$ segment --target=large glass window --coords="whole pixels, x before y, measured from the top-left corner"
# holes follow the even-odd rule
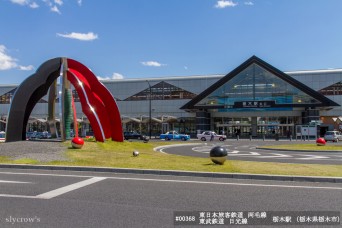
[[[0,96],[0,104],[10,104],[14,96],[15,92],[17,88],[15,88],[6,93]],[[47,101],[43,99],[41,99],[37,102],[40,103],[47,103]]]
[[[256,64],[254,63],[242,71],[194,106],[213,106],[222,105],[226,108],[233,108],[237,103],[235,102],[254,101],[273,101],[270,103],[263,103],[268,105],[271,104],[276,106],[278,104],[316,104],[320,103],[319,101],[290,84]]]
[[[10,104],[14,94],[17,88],[14,89],[0,96],[0,104]]]
[[[185,99],[192,99],[197,95],[190,92],[170,84],[166,82],[162,81],[151,87],[151,91],[150,92],[150,88],[148,88],[124,100],[128,101],[141,100],[148,100],[151,92],[151,99],[154,100],[164,100]]]
[[[342,82],[337,82],[339,83],[336,83],[332,85],[322,89],[317,92],[321,93],[323,95],[342,95]]]

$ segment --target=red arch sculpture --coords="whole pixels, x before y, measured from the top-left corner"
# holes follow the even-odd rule
[[[107,89],[87,67],[80,63],[72,59],[64,58],[67,62],[67,70],[66,75],[68,79],[75,88],[80,98],[82,110],[87,117],[93,129],[96,140],[102,142],[110,138],[115,141],[121,142],[124,140],[122,131],[122,127],[120,113],[115,100],[111,93]],[[6,142],[18,141],[26,139],[26,126],[30,115],[35,105],[42,97],[46,95],[51,85],[60,75],[63,58],[56,58],[47,61],[40,66],[35,73],[26,79],[18,88],[12,99],[11,107],[9,111],[8,119],[6,129]]]
[[[82,64],[72,59],[67,59],[68,66],[67,75],[68,79],[74,86],[80,98],[83,112],[87,116],[94,131],[94,134],[97,141],[103,141],[107,138],[111,138],[115,141],[123,141],[121,118],[117,105],[112,95],[90,70]]]

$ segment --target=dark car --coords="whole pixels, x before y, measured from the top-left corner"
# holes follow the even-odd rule
[[[136,132],[124,132],[124,139],[126,140],[133,139],[137,139],[141,140],[148,141],[148,138],[147,137]]]

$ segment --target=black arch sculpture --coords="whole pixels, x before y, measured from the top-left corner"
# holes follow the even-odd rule
[[[30,76],[26,79],[21,84],[16,91],[13,97],[9,113],[7,118],[6,133],[6,142],[12,142],[17,141],[26,140],[26,126],[30,115],[37,102],[44,96],[46,95],[50,87],[55,80],[59,77],[60,73],[62,58],[55,58],[50,60],[49,60],[42,64],[33,75]]]

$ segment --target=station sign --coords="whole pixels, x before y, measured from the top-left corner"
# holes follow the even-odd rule
[[[234,102],[233,108],[267,108],[274,107],[275,105],[275,101],[237,101],[239,102]]]

